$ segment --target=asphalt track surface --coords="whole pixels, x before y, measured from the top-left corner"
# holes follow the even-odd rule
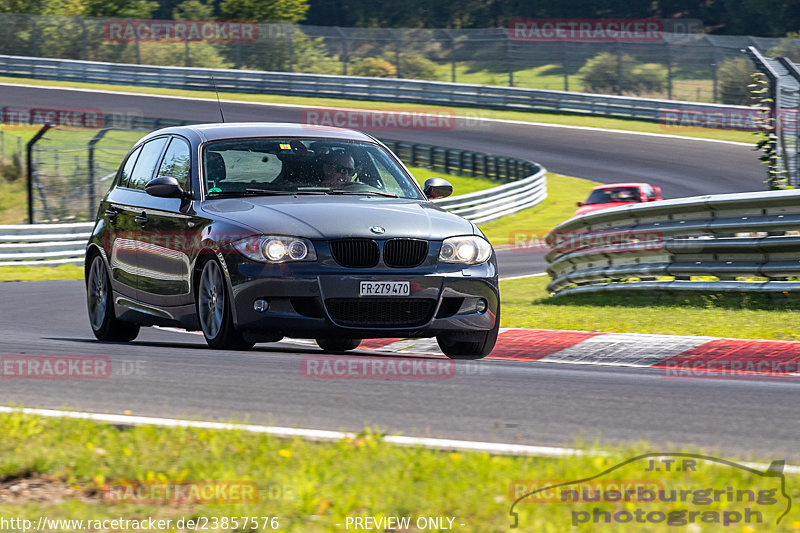
[[[302,373],[302,357],[324,354],[314,347],[285,344],[259,345],[249,353],[207,350],[201,336],[147,328],[133,344],[95,342],[86,317],[83,283],[79,281],[5,283],[0,286],[0,355],[106,356],[112,360],[113,375],[104,379],[24,379],[0,378],[0,404],[42,408],[68,408],[97,412],[121,413],[128,409],[135,415],[229,421],[233,419],[290,427],[358,431],[369,425],[408,435],[537,445],[574,446],[578,437],[590,442],[649,441],[654,450],[666,451],[667,446],[696,447],[765,460],[780,458],[800,461],[800,427],[796,420],[797,383],[751,380],[730,381],[669,379],[657,370],[492,360],[457,363],[455,377],[420,379],[310,379]],[[376,353],[360,351],[361,357],[375,357]]]
[[[730,143],[697,141],[691,139],[539,125],[465,119],[456,121],[451,129],[418,129],[407,131],[371,131],[380,137],[451,147],[527,159],[541,163],[550,171],[607,183],[627,181],[645,181],[662,187],[665,197],[671,198],[707,194],[764,190],[764,171],[752,146]],[[143,95],[0,84],[0,106],[57,108],[98,109],[105,114],[114,113],[197,121],[218,122],[220,117],[216,102],[207,100],[180,99]],[[302,122],[305,108],[236,102],[222,102],[226,121]],[[475,110],[476,115],[491,116],[491,112]],[[431,111],[449,111],[438,107]]]
[[[202,337],[146,328],[132,344],[96,343],[86,319],[84,289],[81,281],[60,282],[8,283],[0,285],[0,355],[100,355],[112,358],[114,368],[138,368],[134,375],[114,374],[106,379],[70,380],[0,379],[0,404],[120,413],[128,409],[135,415],[232,420],[297,427],[358,431],[369,425],[408,435],[571,447],[577,440],[611,442],[649,441],[653,447],[697,447],[763,459],[782,458],[800,460],[796,443],[800,437],[795,411],[796,383],[753,380],[724,381],[664,379],[656,369],[593,367],[514,361],[458,362],[456,376],[446,379],[394,380],[310,380],[301,374],[302,357],[322,353],[314,348],[284,344],[260,345],[248,353],[207,350]],[[451,131],[378,132],[380,136],[525,158],[540,162],[551,171],[606,182],[644,180],[662,187],[667,197],[764,189],[756,153],[742,145],[600,131],[505,123],[458,124]],[[212,102],[0,85],[0,106],[76,107],[198,121],[217,121],[218,111]],[[226,102],[224,106],[227,121],[300,121],[302,109]],[[515,275],[509,264],[517,263],[522,271],[533,259],[507,251],[501,253],[501,276]]]
[[[380,137],[458,148],[537,161],[551,171],[607,183],[629,181],[644,181],[661,186],[665,197],[670,198],[707,194],[742,192],[764,189],[762,167],[751,147],[739,144],[596,130],[468,119],[454,121],[451,129],[416,129],[412,131],[368,131]],[[219,111],[215,101],[108,92],[0,84],[0,106],[31,108],[67,108],[99,110],[105,115],[112,114],[214,122],[219,121]],[[222,102],[226,121],[306,122],[304,113],[314,108],[235,102]],[[538,250],[505,250],[498,253],[501,277],[543,272],[546,267],[544,253]],[[464,110],[478,116],[491,116],[491,112]],[[430,110],[447,113],[449,109],[438,107]]]

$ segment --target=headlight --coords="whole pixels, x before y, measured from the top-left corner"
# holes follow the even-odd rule
[[[261,262],[278,263],[293,261],[316,261],[316,254],[312,243],[306,239],[296,237],[278,236],[252,236],[232,243],[232,245],[238,252],[252,260]]]
[[[461,263],[471,265],[479,264],[485,262],[491,257],[492,251],[491,245],[483,238],[476,236],[461,236],[448,238],[443,241],[439,256],[440,261],[452,263]]]

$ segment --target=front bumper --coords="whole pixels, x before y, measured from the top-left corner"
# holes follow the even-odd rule
[[[496,325],[499,297],[495,257],[489,261],[472,267],[446,265],[444,270],[424,273],[398,270],[366,270],[358,272],[348,269],[321,273],[314,262],[274,265],[244,262],[228,266],[234,300],[234,316],[238,328],[254,337],[267,338],[285,336],[299,338],[340,337],[347,338],[426,337],[447,333],[469,336],[493,329]],[[408,281],[412,290],[409,296],[381,297],[359,296],[360,281]],[[256,312],[253,306],[255,299],[265,299],[269,304],[268,311]],[[477,308],[479,300],[485,301],[486,309],[479,313]]]

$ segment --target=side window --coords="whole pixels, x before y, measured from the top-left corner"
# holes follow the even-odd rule
[[[160,159],[164,147],[168,139],[165,137],[150,141],[144,144],[131,174],[128,186],[129,188],[144,190],[147,183],[152,179],[154,170]]]
[[[163,176],[175,178],[184,190],[188,190],[190,167],[190,148],[187,142],[177,137],[173,137],[166,152],[158,174],[159,177]]]
[[[120,175],[118,183],[120,187],[127,187],[129,179],[135,163],[141,150],[141,146],[140,146],[130,154],[128,158],[125,162]]]

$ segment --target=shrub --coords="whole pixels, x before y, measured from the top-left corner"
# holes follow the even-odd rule
[[[10,159],[4,161],[0,160],[0,175],[6,182],[15,182],[23,177],[23,171],[22,167],[21,156],[19,152],[14,152]]]
[[[750,60],[744,57],[736,57],[720,63],[717,73],[718,88],[722,104],[741,105],[750,105],[751,101],[750,92],[748,87],[752,82],[752,75],[755,71],[755,67]]]
[[[413,53],[401,53],[399,56],[399,73],[404,78],[412,79],[433,80],[439,79],[437,74],[438,66],[435,62],[421,55]]]
[[[798,40],[799,34],[795,32],[787,34],[787,38],[781,39],[778,45],[768,50],[766,54],[767,57],[787,57],[794,63],[800,62],[800,48]]]
[[[391,63],[385,60],[377,58],[371,58],[367,58],[359,59],[354,61],[351,68],[350,73],[355,76],[380,77],[395,77],[397,72],[396,67]]]
[[[654,63],[644,64],[638,64],[633,56],[624,53],[621,57],[608,52],[603,52],[588,60],[578,72],[583,84],[585,91],[599,93],[618,93],[622,92],[637,94],[644,92],[653,92],[662,91],[666,85],[667,71],[663,66]],[[623,85],[620,89],[620,80]]]

